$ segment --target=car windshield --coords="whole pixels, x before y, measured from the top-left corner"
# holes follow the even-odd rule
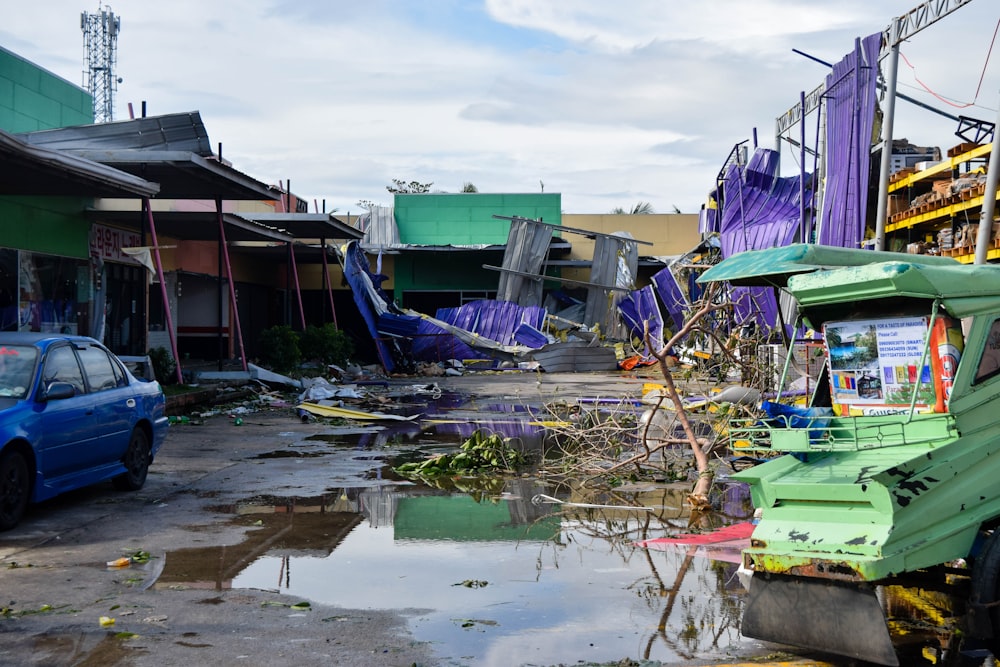
[[[37,349],[31,346],[9,345],[0,345],[0,397],[25,398],[29,390],[34,367],[37,357]]]

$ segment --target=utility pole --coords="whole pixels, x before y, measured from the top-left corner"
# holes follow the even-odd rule
[[[875,250],[884,251],[889,182],[891,159],[899,51],[899,44],[949,14],[971,2],[971,0],[928,0],[906,14],[893,19],[883,35],[883,44],[879,59],[889,58],[886,75],[886,100],[882,132],[883,136],[876,217],[875,242]]]
[[[117,59],[117,37],[120,30],[120,19],[106,6],[96,13],[90,14],[86,12],[81,14],[81,27],[84,37],[84,87],[92,95],[95,124],[113,121],[114,109],[114,94],[121,79],[116,77],[115,70]]]

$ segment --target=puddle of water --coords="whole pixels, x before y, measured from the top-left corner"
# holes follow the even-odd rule
[[[616,662],[626,658],[675,664],[759,655],[776,649],[742,637],[738,628],[746,595],[735,576],[740,550],[671,545],[662,551],[637,547],[635,541],[707,529],[747,519],[753,511],[744,485],[719,483],[714,500],[719,513],[703,515],[694,527],[685,503],[686,486],[639,486],[597,498],[573,498],[535,479],[442,480],[437,489],[408,483],[393,476],[390,465],[457,447],[478,428],[518,438],[526,449],[544,449],[547,429],[530,423],[537,413],[507,404],[476,404],[460,397],[445,395],[426,399],[421,422],[359,423],[336,427],[259,458],[326,457],[315,462],[321,474],[338,471],[329,494],[306,498],[258,497],[206,509],[233,515],[233,522],[249,528],[242,544],[179,550],[168,554],[157,587],[183,585],[215,590],[242,588],[269,590],[346,609],[385,609],[406,612],[414,640],[431,643],[441,665],[496,665]],[[948,645],[955,625],[949,606],[912,589],[884,591],[894,634],[903,636],[905,665],[964,664]],[[651,508],[651,512],[616,508],[628,504]],[[615,509],[584,507],[580,503],[613,505]],[[945,610],[938,616],[927,611],[936,603]]]
[[[77,635],[67,634],[46,634],[33,637],[33,656],[36,660],[35,664],[71,664],[83,667],[128,664],[149,653],[147,649],[132,646],[111,632],[95,643],[93,639],[93,633],[81,633]]]
[[[616,661],[626,657],[678,662],[691,657],[720,657],[747,643],[738,632],[744,594],[735,576],[737,553],[714,552],[712,561],[702,549],[682,547],[654,551],[635,546],[634,541],[687,530],[682,488],[653,488],[602,499],[605,504],[637,503],[654,511],[576,507],[568,497],[561,503],[539,501],[539,494],[557,493],[536,481],[520,479],[501,487],[505,494],[448,493],[424,487],[368,487],[307,499],[255,498],[228,508],[243,525],[253,526],[243,544],[221,548],[186,549],[167,555],[167,566],[157,586],[186,585],[208,588],[246,588],[272,590],[315,602],[348,608],[407,610],[414,639],[431,643],[442,664],[510,665]],[[716,522],[739,520],[750,511],[744,488],[733,486],[724,505],[738,513],[733,517],[711,517]]]

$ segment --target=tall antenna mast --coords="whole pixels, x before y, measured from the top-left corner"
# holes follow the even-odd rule
[[[81,27],[84,37],[84,86],[92,96],[95,123],[109,122],[113,120],[114,108],[114,94],[121,79],[116,77],[115,70],[117,59],[117,37],[120,30],[120,18],[114,15],[108,6],[95,13],[89,14],[85,12],[81,14]]]

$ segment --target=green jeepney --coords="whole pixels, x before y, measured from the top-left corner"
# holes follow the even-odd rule
[[[948,565],[962,558],[969,564],[970,591],[966,632],[1000,646],[1000,605],[995,606],[1000,577],[1000,475],[1000,265],[964,265],[948,258],[803,245],[796,245],[735,255],[705,272],[699,282],[727,281],[735,285],[768,285],[788,293],[797,303],[801,323],[824,335],[825,373],[807,406],[789,406],[778,400],[763,405],[768,418],[731,425],[732,437],[740,446],[778,454],[734,476],[747,482],[761,518],[743,555],[743,569],[752,573],[742,631],[747,636],[826,651],[889,665],[899,664],[876,592],[877,585],[955,571]]]

